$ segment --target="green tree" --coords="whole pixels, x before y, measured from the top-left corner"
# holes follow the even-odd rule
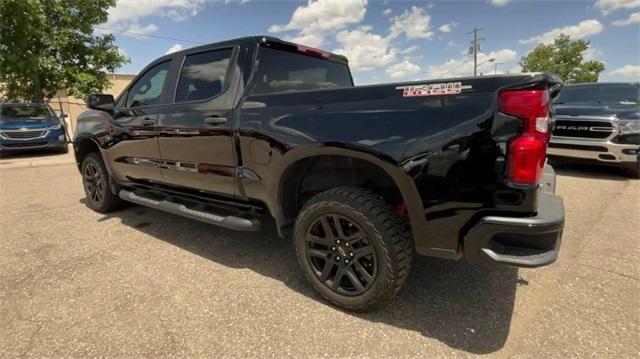
[[[108,87],[109,83],[105,71],[112,72],[130,60],[114,45],[114,36],[110,34],[94,34],[94,26],[106,22],[108,16],[107,9],[115,4],[115,0],[0,0],[0,95],[12,101],[37,101],[54,96],[57,90],[67,90],[71,95],[81,96],[93,92],[98,92]]]
[[[571,40],[569,36],[562,34],[553,41],[553,43],[548,45],[542,44],[539,45],[522,58],[521,64],[523,72],[550,72],[555,74],[567,83],[598,82],[599,74],[605,70],[604,63],[595,60],[583,62],[583,54],[589,47],[589,42],[582,40]]]

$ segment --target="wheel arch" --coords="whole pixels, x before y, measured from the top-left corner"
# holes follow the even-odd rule
[[[383,187],[382,197],[392,205],[403,203],[411,223],[422,214],[422,204],[413,180],[403,169],[384,156],[357,150],[333,147],[316,147],[307,149],[297,148],[286,154],[283,159],[287,158],[281,168],[275,201],[276,205],[276,219],[280,227],[284,227],[292,223],[300,209],[309,198],[315,194],[334,187],[343,186],[352,186],[361,187],[379,193],[379,187]],[[334,178],[335,173],[344,170],[350,171]],[[312,182],[319,179],[319,183]]]
[[[94,138],[87,136],[82,136],[75,139],[73,143],[74,153],[76,164],[79,170],[85,157],[90,153],[95,152],[99,152],[102,157],[101,149],[98,143]]]

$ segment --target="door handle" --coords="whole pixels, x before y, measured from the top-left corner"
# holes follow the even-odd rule
[[[219,125],[226,124],[228,121],[226,117],[214,116],[209,116],[211,117],[207,117],[204,119],[204,123],[208,125]]]

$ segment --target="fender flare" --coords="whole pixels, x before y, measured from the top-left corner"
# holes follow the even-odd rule
[[[284,176],[290,169],[301,161],[315,157],[324,156],[335,156],[356,158],[367,162],[377,167],[387,174],[399,191],[407,208],[407,213],[410,220],[414,237],[417,230],[421,231],[420,224],[424,223],[424,211],[420,197],[412,177],[410,177],[402,167],[396,164],[389,158],[385,155],[373,152],[334,146],[314,146],[302,146],[291,150],[284,154],[280,160],[276,171],[277,187],[275,191],[271,191],[271,197],[270,202],[275,204],[274,212],[276,221],[279,228],[285,221],[281,199],[284,188],[283,184],[284,180]]]

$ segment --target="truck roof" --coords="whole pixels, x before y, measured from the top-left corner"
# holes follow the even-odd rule
[[[216,47],[237,45],[245,43],[264,44],[272,44],[296,47],[304,53],[306,51],[321,55],[330,60],[336,60],[343,63],[348,63],[348,59],[342,55],[319,49],[314,48],[304,45],[286,41],[276,37],[265,35],[257,35],[253,36],[248,36],[231,39],[218,42],[209,43],[185,49],[171,53],[161,57],[154,61],[154,63],[161,59],[167,58],[171,58],[184,53],[188,53],[200,50],[205,50]]]

